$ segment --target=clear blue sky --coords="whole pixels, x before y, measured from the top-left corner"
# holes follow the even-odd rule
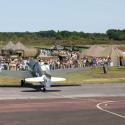
[[[114,29],[125,29],[125,0],[0,0],[0,32],[20,32],[31,31],[29,32],[48,30],[52,30],[52,29],[56,31],[59,30],[77,31],[92,32],[104,32],[109,29],[113,28]]]

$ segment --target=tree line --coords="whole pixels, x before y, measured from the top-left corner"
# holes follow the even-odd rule
[[[69,43],[73,44],[94,44],[98,43],[100,44],[114,42],[116,41],[120,43],[125,43],[125,29],[123,30],[110,29],[105,33],[89,33],[72,31],[57,31],[51,30],[47,31],[31,32],[0,32],[0,41],[4,41],[7,42],[11,40],[12,41],[20,41],[27,44],[32,43],[36,44],[34,43],[52,44],[59,41],[61,43],[65,44]]]

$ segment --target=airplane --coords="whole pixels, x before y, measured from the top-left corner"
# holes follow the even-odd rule
[[[67,79],[58,77],[52,77],[51,74],[50,69],[48,64],[47,66],[47,64],[43,62],[44,63],[41,63],[32,59],[30,59],[27,64],[29,66],[30,70],[29,70],[30,72],[32,77],[27,78],[29,77],[27,77],[22,80],[21,81],[21,86],[25,86],[26,83],[39,83],[41,84],[41,88],[43,88],[43,92],[45,92],[47,87],[50,87],[52,84],[52,82],[64,81]]]

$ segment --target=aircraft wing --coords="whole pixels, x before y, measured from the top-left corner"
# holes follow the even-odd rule
[[[25,78],[25,81],[28,82],[35,83],[40,82],[44,82],[45,78],[44,74],[42,77],[37,77],[29,78]],[[56,82],[63,81],[67,80],[65,78],[53,77],[51,77],[51,82]]]
[[[25,82],[29,82],[34,83],[43,82],[44,81],[44,77],[43,76],[41,77],[35,77],[29,78],[25,78]]]
[[[65,78],[55,77],[51,77],[51,82],[56,82],[63,81],[67,80]]]

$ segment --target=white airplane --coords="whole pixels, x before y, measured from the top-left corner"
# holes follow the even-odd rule
[[[65,78],[53,77],[51,75],[50,71],[49,66],[43,63],[44,64],[40,64],[39,62],[33,60],[29,60],[28,65],[30,67],[31,71],[32,77],[28,78],[26,78],[23,80],[21,80],[21,86],[24,86],[26,82],[27,83],[41,83],[41,87],[42,87],[44,92],[46,91],[46,87],[50,87],[53,81],[54,82],[63,81],[67,80]]]

